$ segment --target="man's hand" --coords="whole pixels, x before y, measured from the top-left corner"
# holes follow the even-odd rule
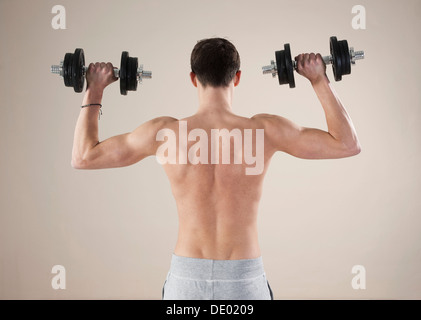
[[[326,66],[320,54],[309,53],[311,54],[305,53],[307,54],[301,54],[294,59],[297,63],[297,72],[301,75],[308,79],[313,85],[316,84],[322,80],[327,80],[326,71]]]
[[[110,63],[106,63],[102,62],[102,63],[97,62],[96,64],[91,63],[88,68],[86,77],[87,81],[87,89],[99,90],[102,91],[105,87],[119,79],[114,76],[113,65]]]

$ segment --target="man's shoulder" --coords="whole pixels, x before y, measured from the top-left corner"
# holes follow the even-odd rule
[[[257,114],[251,118],[258,122],[258,125],[265,129],[265,132],[268,137],[274,137],[279,138],[279,133],[283,132],[292,128],[298,128],[293,122],[286,118],[278,115],[269,114],[261,114]]]
[[[176,124],[179,120],[173,117],[167,116],[162,116],[149,120],[148,122],[148,126],[151,127],[158,129],[170,126]]]
[[[262,120],[273,119],[277,117],[276,115],[264,113],[259,113],[261,114],[257,114],[251,117],[250,119],[258,120]]]
[[[281,124],[289,121],[288,119],[278,115],[262,113],[261,114],[257,114],[250,118],[252,119],[266,123],[268,123],[273,124],[271,123]]]
[[[160,130],[166,128],[172,128],[178,121],[178,119],[172,117],[166,116],[160,116],[162,117],[157,117],[147,121],[142,124],[133,131],[133,133],[142,135],[143,136],[147,133],[152,136],[153,136]]]
[[[253,116],[250,119],[255,121],[259,123],[261,125],[265,127],[268,125],[273,124],[273,123],[278,121],[281,117],[280,117],[276,115],[264,113],[260,113]]]
[[[149,121],[155,123],[162,123],[166,124],[167,123],[171,123],[179,121],[179,120],[173,117],[167,116],[162,116],[153,119]]]

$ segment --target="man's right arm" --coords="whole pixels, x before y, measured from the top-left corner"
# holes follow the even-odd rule
[[[160,142],[156,141],[156,135],[158,131],[165,128],[178,120],[170,117],[159,117],[143,123],[131,132],[111,137],[101,142],[97,142],[93,147],[86,151],[83,158],[77,157],[73,154],[72,166],[77,169],[100,169],[124,167],[134,164],[149,156],[155,155]],[[77,150],[77,148],[72,149]]]
[[[360,153],[361,149],[354,126],[350,117],[346,111],[339,98],[331,86],[325,72],[325,66],[321,56],[312,54],[298,56],[298,72],[309,79],[316,93],[325,113],[328,128],[328,132],[318,129],[301,127],[290,121],[282,117],[273,115],[258,115],[253,118],[261,120],[265,129],[265,139],[275,151],[282,151],[303,159],[333,159],[344,158],[354,156]]]

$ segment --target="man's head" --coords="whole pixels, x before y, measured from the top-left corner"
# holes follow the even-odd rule
[[[234,45],[226,39],[219,38],[203,39],[197,43],[194,48],[191,55],[191,67],[192,71],[204,88],[207,86],[216,87],[228,87],[235,77],[240,68],[240,57]]]

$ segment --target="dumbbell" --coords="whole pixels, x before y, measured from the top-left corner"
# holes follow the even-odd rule
[[[73,87],[75,92],[82,92],[88,67],[85,66],[84,50],[80,48],[77,48],[74,53],[66,53],[64,58],[59,65],[51,65],[51,72],[54,74],[59,74],[64,80],[65,87]],[[130,57],[128,52],[123,51],[121,57],[121,62],[120,69],[114,69],[114,73],[115,77],[120,78],[120,93],[123,95],[127,95],[127,91],[136,91],[138,82],[141,83],[143,78],[148,79],[152,78],[152,72],[143,70],[143,65],[138,66],[138,59],[135,57]]]
[[[356,60],[364,59],[364,51],[354,51],[353,47],[349,48],[347,40],[338,41],[336,37],[332,36],[330,39],[330,56],[324,56],[323,59],[326,65],[332,64],[335,81],[341,81],[343,75],[347,75],[351,74],[351,65],[355,65]],[[284,50],[275,52],[276,62],[272,60],[271,65],[262,67],[263,74],[271,74],[274,78],[278,74],[279,85],[289,84],[290,88],[295,88],[295,82],[293,70],[298,68],[296,61],[291,58],[290,44],[284,44]]]

